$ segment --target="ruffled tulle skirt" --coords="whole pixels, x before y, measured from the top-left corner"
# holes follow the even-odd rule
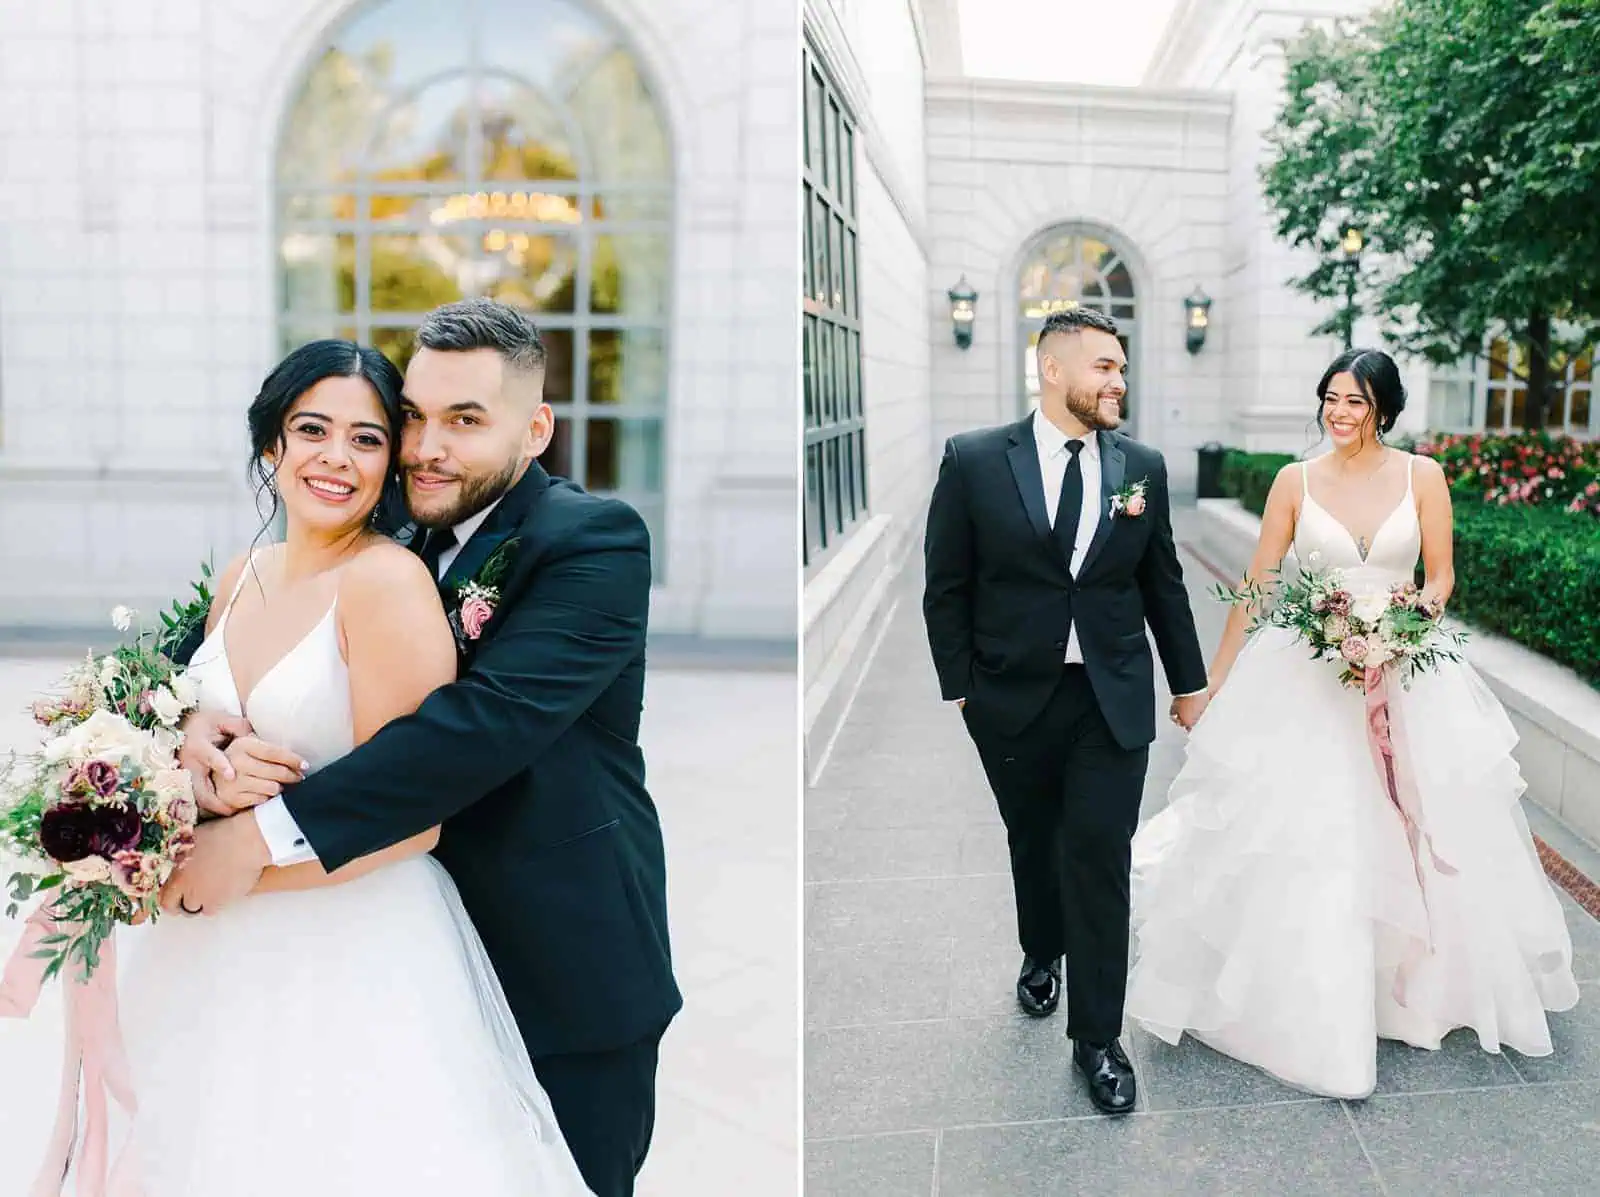
[[[447,875],[430,857],[390,865],[342,886],[249,898],[214,918],[173,918],[119,932],[121,1018],[139,1105],[136,1118],[115,1120],[112,1144],[132,1150],[145,1197],[346,1197],[356,1194],[414,1197],[466,1192],[476,1197],[588,1197],[480,945]],[[54,985],[30,1020],[0,1025],[0,1194],[24,1193],[41,1156],[55,1103],[62,1041],[60,988]],[[0,926],[0,947],[8,951],[13,930]]]
[[[1435,853],[1455,874],[1440,873],[1424,849],[1420,883],[1407,837],[1368,749],[1363,696],[1338,684],[1335,664],[1316,660],[1289,632],[1267,627],[1246,645],[1222,690],[1189,737],[1187,760],[1172,788],[1169,805],[1141,828],[1134,841],[1133,926],[1137,942],[1127,1004],[1129,1017],[1171,1044],[1185,1033],[1306,1091],[1357,1098],[1373,1091],[1378,1037],[1434,1049],[1453,1028],[1472,1028],[1484,1049],[1545,1056],[1552,1050],[1546,1012],[1576,1005],[1571,942],[1558,899],[1543,872],[1519,801],[1525,787],[1511,752],[1517,736],[1502,708],[1470,665],[1456,661],[1390,689],[1390,703]]]

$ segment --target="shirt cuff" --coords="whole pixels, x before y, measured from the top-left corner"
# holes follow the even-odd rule
[[[1203,690],[1195,691],[1184,694],[1174,695],[1174,698],[1184,698],[1201,696],[1209,693],[1209,688]]]
[[[280,795],[254,808],[257,825],[271,855],[273,866],[284,867],[315,861],[317,857],[284,803]]]

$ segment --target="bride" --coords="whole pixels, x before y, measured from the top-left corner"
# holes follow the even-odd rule
[[[412,1197],[459,1191],[481,1197],[575,1197],[589,1193],[564,1142],[485,954],[447,875],[430,855],[436,829],[327,875],[317,863],[267,870],[253,898],[205,918],[164,917],[153,925],[121,930],[120,1017],[139,1108],[117,1132],[142,1197],[330,1197],[369,1192]],[[385,513],[396,509],[402,377],[379,352],[344,341],[317,341],[293,351],[269,376],[248,414],[253,450],[263,480],[287,519],[284,541],[240,556],[221,579],[202,645],[189,666],[203,708],[249,718],[260,738],[292,748],[312,771],[347,753],[456,675],[455,643],[429,569],[385,534]],[[59,1064],[61,1027],[38,1015],[29,1023],[0,1024],[0,1066],[6,1078],[0,1109],[0,1192],[22,1194],[40,1157]]]
[[[1184,1033],[1307,1092],[1356,1099],[1373,1093],[1379,1037],[1436,1050],[1451,1029],[1471,1027],[1483,1049],[1545,1056],[1553,1050],[1545,1012],[1570,1009],[1578,1000],[1563,912],[1541,868],[1519,801],[1525,785],[1511,753],[1516,737],[1507,716],[1469,664],[1450,661],[1387,693],[1436,858],[1423,849],[1418,862],[1368,749],[1364,700],[1288,630],[1265,627],[1246,643],[1247,609],[1232,610],[1211,670],[1213,702],[1190,736],[1186,763],[1172,787],[1170,803],[1134,840],[1133,918],[1138,944],[1127,1004],[1131,1018],[1174,1045]],[[1334,447],[1325,457],[1284,467],[1271,489],[1248,579],[1262,580],[1292,551],[1298,562],[1342,570],[1353,590],[1382,590],[1413,578],[1419,557],[1425,569],[1424,597],[1445,603],[1454,584],[1450,495],[1439,464],[1383,445],[1406,401],[1395,361],[1377,350],[1351,350],[1332,362],[1318,387],[1319,419]]]

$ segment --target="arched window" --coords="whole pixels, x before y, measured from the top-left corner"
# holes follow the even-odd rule
[[[390,0],[361,6],[334,30],[308,70],[284,120],[277,156],[279,323],[283,351],[321,336],[343,336],[376,345],[403,368],[413,351],[415,327],[431,307],[469,295],[486,295],[530,309],[543,334],[549,357],[545,396],[557,413],[557,437],[542,462],[552,472],[631,501],[661,535],[670,265],[671,152],[662,116],[620,32],[586,5],[560,0]]]
[[[1021,406],[1025,412],[1038,404],[1039,382],[1035,349],[1043,321],[1054,312],[1082,305],[1102,311],[1117,321],[1120,339],[1131,368],[1136,324],[1135,291],[1132,272],[1121,254],[1097,234],[1074,228],[1056,228],[1038,237],[1023,258],[1018,281],[1018,343],[1023,357]],[[1126,397],[1123,415],[1128,418]]]

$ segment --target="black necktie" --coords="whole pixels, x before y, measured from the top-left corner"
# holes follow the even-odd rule
[[[1064,444],[1070,455],[1063,479],[1053,530],[1056,539],[1064,554],[1067,565],[1070,569],[1083,501],[1083,478],[1080,457],[1085,442],[1077,439],[1069,439]]]
[[[420,554],[421,558],[437,581],[439,575],[439,563],[443,554],[457,543],[456,535],[453,529],[430,529]]]

